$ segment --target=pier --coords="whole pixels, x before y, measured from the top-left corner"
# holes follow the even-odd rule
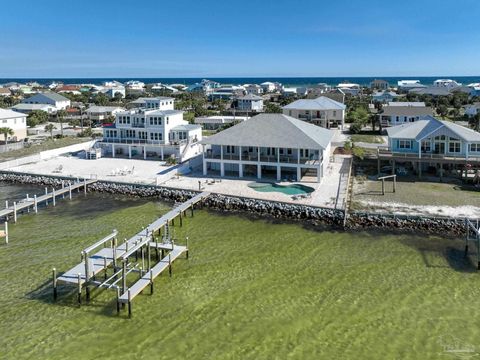
[[[172,263],[184,254],[187,260],[189,256],[188,237],[183,245],[179,245],[171,232],[171,228],[175,223],[175,219],[179,218],[179,226],[183,226],[183,219],[190,213],[193,218],[195,205],[202,202],[211,193],[202,192],[177,206],[122,243],[118,244],[118,233],[115,229],[107,236],[81,251],[81,262],[58,277],[55,267],[53,271],[53,293],[54,301],[57,297],[57,288],[60,283],[76,286],[78,302],[81,305],[83,289],[85,289],[86,301],[90,300],[90,287],[116,290],[117,313],[120,313],[120,308],[128,304],[128,316],[132,315],[132,300],[146,288],[150,286],[150,293],[153,294],[154,280],[159,275],[168,270],[170,277],[172,273]],[[138,277],[133,284],[127,286],[127,276],[132,273],[137,273]]]
[[[0,237],[5,237],[5,243],[8,243],[8,222],[9,218],[13,218],[13,222],[16,223],[19,213],[30,212],[31,210],[38,214],[38,207],[43,204],[46,206],[51,202],[55,207],[58,197],[64,198],[68,195],[69,199],[72,199],[72,194],[76,189],[79,193],[82,188],[86,195],[88,185],[95,183],[98,180],[92,179],[86,180],[88,179],[81,180],[77,179],[77,181],[72,183],[68,182],[62,182],[62,185],[60,189],[51,188],[50,193],[48,187],[45,187],[45,193],[41,195],[33,195],[33,197],[26,193],[26,197],[18,201],[9,202],[8,199],[5,203],[5,208],[0,211],[0,218],[4,218],[4,223],[5,229],[3,233],[0,233]]]

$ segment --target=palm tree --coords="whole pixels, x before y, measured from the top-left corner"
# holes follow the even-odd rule
[[[57,111],[57,119],[60,124],[61,136],[62,138],[63,136],[63,120],[67,113],[65,110],[61,110]]]
[[[8,136],[10,136],[14,135],[14,131],[11,128],[7,127],[4,127],[0,128],[0,133],[4,135],[5,143],[6,144],[7,144],[7,140]]]
[[[44,129],[45,131],[50,133],[50,136],[52,140],[53,138],[53,130],[57,128],[52,124],[47,124]]]

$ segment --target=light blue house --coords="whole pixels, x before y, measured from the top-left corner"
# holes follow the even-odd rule
[[[436,168],[441,177],[445,168],[453,172],[480,168],[480,133],[448,121],[439,120],[431,116],[423,116],[417,121],[393,127],[387,129],[389,149],[380,150],[378,155],[380,171],[380,160],[390,160],[395,172],[395,162],[411,164],[421,176],[421,169]]]

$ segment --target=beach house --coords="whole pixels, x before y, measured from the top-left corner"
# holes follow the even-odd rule
[[[0,108],[0,128],[9,128],[13,130],[13,135],[7,135],[7,141],[21,141],[27,137],[27,130],[26,115],[15,111]],[[0,134],[0,140],[5,142],[5,136]]]
[[[389,104],[383,107],[383,111],[378,115],[380,123],[382,127],[386,127],[395,126],[410,122],[414,122],[424,116],[430,115],[431,117],[433,114],[433,109],[429,107],[424,106],[424,103],[393,102],[389,102]]]
[[[240,110],[245,111],[249,111],[262,112],[264,106],[263,102],[263,98],[257,95],[251,94],[247,94],[247,95],[237,98],[237,109]]]
[[[69,99],[63,96],[53,92],[45,92],[43,93],[39,93],[27,98],[21,101],[24,104],[43,104],[50,105],[54,107],[56,111],[63,110],[67,109],[71,103]]]
[[[303,99],[295,101],[283,107],[283,114],[326,128],[337,127],[343,127],[344,123],[346,106],[339,102],[324,96],[322,96],[315,99]]]
[[[86,113],[91,120],[102,121],[107,119],[112,116],[114,116],[118,113],[124,111],[125,109],[120,107],[114,106],[98,106],[94,105],[89,107],[86,111]]]
[[[333,132],[283,114],[260,114],[209,137],[202,140],[203,152],[203,176],[211,175],[236,177],[240,178],[249,177],[279,181],[285,179],[300,181],[310,179],[317,182],[321,182],[329,162]]]
[[[100,146],[104,149],[104,153],[114,157],[118,155],[132,157],[139,156],[145,158],[159,158],[163,160],[167,157],[173,157],[178,161],[183,161],[199,154],[201,149],[199,143],[202,139],[202,130],[200,125],[190,124],[183,119],[183,111],[174,110],[174,103],[172,98],[149,98],[145,100],[144,107],[129,110],[116,113],[115,123],[103,127],[103,139],[99,141]]]
[[[413,166],[414,170],[421,176],[423,170],[432,170],[441,176],[447,171],[459,171],[480,167],[480,133],[452,122],[439,120],[431,116],[423,116],[414,122],[392,127],[387,129],[388,139],[388,149],[379,149],[378,156],[378,169],[380,173],[380,161],[387,160],[393,164],[393,172],[395,172],[395,165],[400,163],[406,166]]]

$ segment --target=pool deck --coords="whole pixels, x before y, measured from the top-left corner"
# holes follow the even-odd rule
[[[187,190],[199,190],[199,181],[201,184],[202,190],[220,194],[275,201],[279,201],[325,207],[334,207],[339,187],[340,177],[339,173],[343,163],[341,158],[329,164],[327,171],[320,184],[315,182],[302,182],[301,184],[315,189],[310,198],[295,200],[292,196],[278,192],[260,192],[250,188],[248,184],[258,179],[252,178],[239,179],[235,178],[204,177],[199,170],[179,177],[177,167],[167,166],[162,162],[139,159],[109,158],[103,158],[95,160],[86,160],[75,157],[59,156],[54,158],[10,168],[7,170],[39,175],[50,175],[94,178],[101,180],[130,183],[157,185]],[[279,182],[280,185],[290,185],[292,182]],[[119,170],[130,170],[126,173],[118,174]],[[60,173],[56,171],[61,165],[62,169]]]

